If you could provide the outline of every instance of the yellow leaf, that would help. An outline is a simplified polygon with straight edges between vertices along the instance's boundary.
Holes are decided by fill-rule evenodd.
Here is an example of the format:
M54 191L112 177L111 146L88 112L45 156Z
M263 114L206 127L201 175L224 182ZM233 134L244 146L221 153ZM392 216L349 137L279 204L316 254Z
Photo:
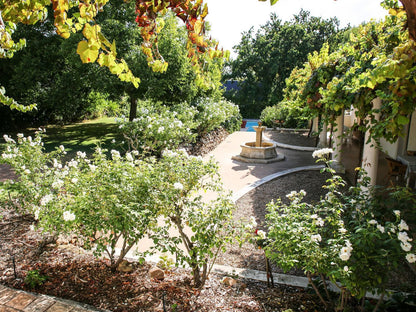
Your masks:
M200 35L203 27L203 22L201 20L197 20L195 23L194 27L195 33L199 35L199 33Z
M83 34L86 39L89 39L98 40L98 36L96 36L100 33L101 29L99 25L97 25L91 26L91 25L87 23L84 27Z
M397 11L395 9L391 8L390 10L389 8L389 14L394 16L397 15Z
M91 45L86 41L82 41L78 43L77 52L79 54L81 59L83 63L90 63L95 62L98 56L99 50L97 46L95 45Z

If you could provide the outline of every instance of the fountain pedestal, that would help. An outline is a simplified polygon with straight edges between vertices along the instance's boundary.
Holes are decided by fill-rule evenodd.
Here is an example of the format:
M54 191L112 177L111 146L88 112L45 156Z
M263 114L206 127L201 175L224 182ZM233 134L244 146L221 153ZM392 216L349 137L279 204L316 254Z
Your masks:
M233 156L232 159L243 162L252 163L265 163L265 164L274 162L284 160L284 155L277 154L276 148L276 144L271 142L263 142L262 135L266 127L260 125L254 127L256 134L256 142L248 142L242 145L240 145L242 149L240 155Z

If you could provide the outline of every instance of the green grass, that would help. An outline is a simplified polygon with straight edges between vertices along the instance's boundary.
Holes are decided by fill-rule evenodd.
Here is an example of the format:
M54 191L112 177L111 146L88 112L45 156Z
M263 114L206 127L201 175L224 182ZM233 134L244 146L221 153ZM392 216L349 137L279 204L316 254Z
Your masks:
M62 144L68 153L67 158L73 158L78 150L86 153L91 154L98 143L103 148L108 150L115 149L120 149L121 143L123 139L117 132L117 125L113 117L104 117L96 119L62 126L60 125L50 125L45 127L46 131L43 141L46 153L52 151ZM29 128L21 131L26 136L33 135L37 129ZM6 133L15 139L17 133ZM4 146L4 141L1 137L1 150ZM114 139L117 143L111 143Z

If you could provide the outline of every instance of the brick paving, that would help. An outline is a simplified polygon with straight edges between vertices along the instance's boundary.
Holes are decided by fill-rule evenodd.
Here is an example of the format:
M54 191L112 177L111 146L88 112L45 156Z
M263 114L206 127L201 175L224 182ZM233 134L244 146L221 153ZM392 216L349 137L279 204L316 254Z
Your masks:
M42 295L15 290L2 285L0 285L0 312L94 312L101 311L90 307L84 306L72 301L60 299Z

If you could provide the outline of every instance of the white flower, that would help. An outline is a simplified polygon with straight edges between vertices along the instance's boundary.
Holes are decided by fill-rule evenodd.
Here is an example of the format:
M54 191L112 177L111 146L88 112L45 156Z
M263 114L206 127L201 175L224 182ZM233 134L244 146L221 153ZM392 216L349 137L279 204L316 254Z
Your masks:
M78 151L77 154L78 157L81 158L85 158L86 157L86 153L84 152Z
M23 138L24 136L24 134L22 133L18 133L17 136L19 138Z
M63 153L65 151L65 147L62 145L60 145L59 148Z
M402 242L404 243L413 240L409 238L407 232L399 232L398 235L398 239Z
M312 157L315 158L323 158L323 157L328 155L334 152L333 151L331 148L322 148L324 149L317 150L313 152Z
M72 178L71 181L72 183L76 184L78 181L78 179L76 178Z
M35 220L38 220L39 218L40 209L38 208L34 210L34 216Z
M184 148L182 148L178 150L179 152L183 154L187 157L189 156L187 152Z
M396 216L399 217L400 217L400 212L401 214L400 210L395 210L393 211Z
M157 132L160 133L162 133L163 132L165 128L162 126L159 127Z
M317 225L322 227L323 225L324 227L324 221L320 218L319 217L316 221L316 223Z
M32 172L28 169L25 169L24 172L25 174L29 174Z
M385 231L385 228L382 226L378 224L377 227L378 230L382 233L386 232Z
M32 225L31 223L30 228L31 231L35 231L35 227L33 223Z
M405 230L409 230L409 228L407 224L404 220L401 220L400 224L398 226L399 230L401 231Z
M184 187L183 187L182 183L178 182L177 182L175 183L174 183L173 187L178 190L183 190Z
M312 219L317 219L318 217L318 215L316 214L314 214L312 215L311 216Z
M345 272L348 272L349 271L349 267L348 266L344 266L344 268L343 268Z
M115 139L112 139L111 143L113 144L116 143Z
M410 263L412 263L416 262L416 256L413 254L407 254L406 256L406 260Z
M58 179L58 180L52 183L52 188L58 189L62 187L64 184L64 182L62 180Z
M120 155L119 151L115 150L111 150L112 159L115 160L120 159L121 156Z
M341 260L346 261L350 258L351 254L349 253L340 253L339 256L341 259Z
M340 260L346 261L350 258L351 254L352 249L353 251L352 245L348 239L346 242L346 246L342 247L340 251L339 256L342 259Z
M317 235L312 235L311 238L312 241L315 242L321 242L322 240L321 235L319 234L315 234Z
M347 233L347 230L344 228L340 228L339 231L342 235L343 234Z
M265 239L266 238L266 234L263 230L259 230L258 229L257 234L261 239Z
M125 155L127 160L131 162L135 161L134 160L134 159L131 153L126 153L126 155Z
M406 252L411 250L412 246L409 242L401 242L400 245L403 250L406 251Z
M75 219L75 214L69 211L64 211L63 215L63 219L66 221L74 221Z
M77 168L78 164L78 162L76 160L72 159L72 160L68 162L68 167L70 167Z
M371 225L375 225L379 223L377 221L373 219L373 220L368 221L368 223Z
M256 218L253 216L251 216L250 219L250 224L254 227L258 226L257 225Z
M52 194L48 194L44 196L43 196L40 201L40 205L43 206L44 206L53 199L53 195Z
M91 171L94 172L96 170L97 166L90 164L89 166Z

